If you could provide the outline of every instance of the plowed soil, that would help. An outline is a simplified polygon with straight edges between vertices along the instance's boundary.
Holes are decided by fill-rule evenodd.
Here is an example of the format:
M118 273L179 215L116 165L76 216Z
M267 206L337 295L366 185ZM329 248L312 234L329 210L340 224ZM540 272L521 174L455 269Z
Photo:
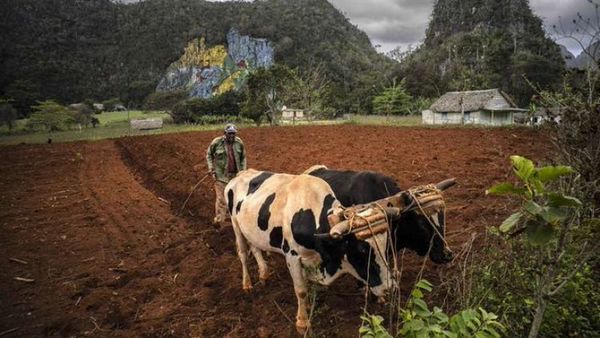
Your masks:
M273 254L268 259L274 273L265 285L258 285L248 294L241 290L241 272L231 229L218 230L211 225L214 198L211 182L202 182L181 214L180 209L190 190L205 173L205 148L219 132L202 132L64 144L0 146L0 335L19 337L46 336L124 336L283 337L296 335L293 322L296 306L291 280L282 257ZM524 129L428 129L354 126L347 125L245 129L240 132L248 151L249 167L277 172L298 173L315 164L324 164L331 168L377 171L393 177L405 188L456 176L459 184L447 192L449 243L456 250L487 226L497 225L511 210L505 199L485 196L484 189L510 176L509 155L520 154L542 162L551 162L552 153L546 137L538 132ZM364 303L362 292L351 277L344 277L325 291L319 292L313 322L315 336L356 336ZM408 253L402 285L412 285L422 260ZM442 268L427 264L427 278L435 282L441 274L452 274L452 265ZM380 305L369 304L370 312L384 311ZM252 266L252 277L257 280L256 266ZM200 174L191 168L200 163Z

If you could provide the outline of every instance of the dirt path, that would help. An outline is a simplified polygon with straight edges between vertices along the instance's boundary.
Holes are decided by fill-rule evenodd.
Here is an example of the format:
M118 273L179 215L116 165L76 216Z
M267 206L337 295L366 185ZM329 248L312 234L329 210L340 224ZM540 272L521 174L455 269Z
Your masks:
M202 175L190 173L193 164L204 164L204 148L217 133L206 132L120 139L86 143L0 147L0 302L0 332L17 328L10 336L230 336L285 336L294 334L294 327L285 317L294 318L295 302L290 279L280 256L268 258L275 272L265 286L258 285L250 295L241 291L241 274L230 229L220 232L211 227L213 193L210 184L202 185L190 200L183 215L177 214L190 189ZM449 206L448 225L451 246L459 247L474 233L491 224L497 224L509 211L505 200L483 196L484 189L510 175L507 159L513 152L548 162L549 146L536 132L507 129L419 129L351 126L317 126L297 128L248 129L240 132L248 148L250 167L297 174L317 162L333 168L374 170L395 177L404 188L456 176L460 184L447 193ZM352 278L344 278L319 295L315 332L318 336L352 336L356 334L363 302L360 292ZM409 285L420 260L409 256L405 284ZM442 270L430 266L426 273L434 279ZM14 277L34 279L32 283L17 281ZM375 312L383 310L375 305L370 309ZM27 261L23 265L9 258Z

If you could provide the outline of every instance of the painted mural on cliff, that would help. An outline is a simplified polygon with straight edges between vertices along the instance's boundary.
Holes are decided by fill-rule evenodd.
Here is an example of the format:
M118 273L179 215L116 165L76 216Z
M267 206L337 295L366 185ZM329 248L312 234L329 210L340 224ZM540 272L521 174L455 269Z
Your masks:
M182 57L177 61L171 64L157 86L156 91L165 91L184 90L188 92L190 97L208 98L229 91L241 88L252 70L258 68L269 68L274 62L274 51L269 40L240 35L237 30L231 29L227 35L227 48L221 44L210 48L206 47L204 38L195 39L188 44Z

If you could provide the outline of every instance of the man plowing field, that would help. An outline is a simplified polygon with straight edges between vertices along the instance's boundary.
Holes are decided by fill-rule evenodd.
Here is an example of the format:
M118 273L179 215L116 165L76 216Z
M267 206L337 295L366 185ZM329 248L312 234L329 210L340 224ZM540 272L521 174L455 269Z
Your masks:
M215 180L214 186L215 192L215 216L213 222L215 224L220 224L226 220L227 216L227 209L225 204L224 191L225 186L238 172L246 169L246 156L244 144L240 138L236 136L237 130L236 126L232 124L227 124L224 130L224 135L216 138L212 141L208 148L206 157L209 175L210 173Z

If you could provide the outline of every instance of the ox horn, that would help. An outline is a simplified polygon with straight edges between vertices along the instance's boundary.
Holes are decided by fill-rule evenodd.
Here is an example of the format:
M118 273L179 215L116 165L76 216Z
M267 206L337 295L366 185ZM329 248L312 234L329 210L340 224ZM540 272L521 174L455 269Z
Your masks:
M442 191L447 189L451 187L456 184L456 180L455 178L451 178L440 182L435 185L437 189L441 190Z

